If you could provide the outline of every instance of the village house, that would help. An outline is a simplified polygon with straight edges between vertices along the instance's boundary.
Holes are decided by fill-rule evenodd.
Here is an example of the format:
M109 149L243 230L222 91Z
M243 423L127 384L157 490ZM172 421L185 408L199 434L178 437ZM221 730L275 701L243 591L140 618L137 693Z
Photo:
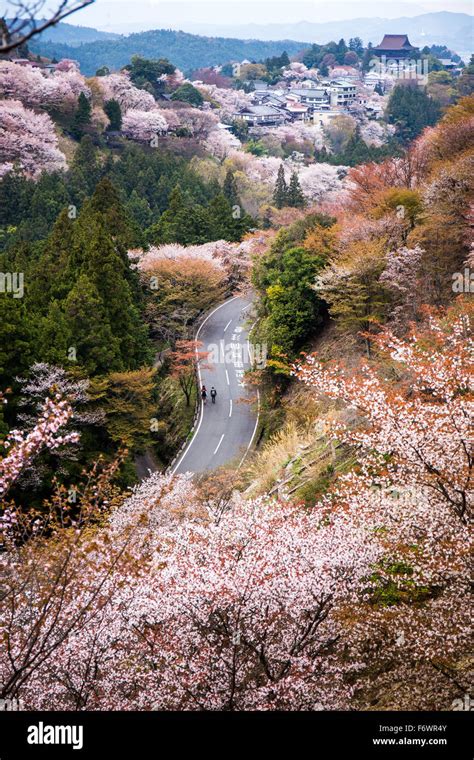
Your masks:
M309 107L295 100L288 98L285 105L285 108L294 120L305 121L309 116Z
M288 98L293 97L302 104L308 107L309 111L313 111L317 107L329 103L329 98L327 90L324 86L319 88L291 88L288 94Z
M253 84L255 89L255 91L263 91L268 90L269 86L268 82L261 80L255 79L257 80L253 80Z
M44 74L49 75L53 74L57 68L57 64L51 62L47 59L36 60L32 60L27 58L16 58L11 56L4 59L19 66L24 67L40 69Z
M13 57L12 62L18 65L23 67L38 68L42 68L44 65L40 62L32 60L25 58L14 58Z
M330 95L330 101L332 106L346 108L356 101L357 95L357 87L355 82L344 80L334 80L329 83L328 87L328 91ZM331 97L334 93L335 97Z
M253 105L242 109L234 114L234 118L243 120L250 126L277 125L281 124L290 118L289 114L285 114L284 111L273 106L263 105Z

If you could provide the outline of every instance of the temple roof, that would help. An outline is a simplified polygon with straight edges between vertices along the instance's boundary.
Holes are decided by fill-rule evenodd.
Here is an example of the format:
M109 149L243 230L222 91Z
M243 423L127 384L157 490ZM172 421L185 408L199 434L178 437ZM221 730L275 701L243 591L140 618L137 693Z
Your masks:
M376 50L389 50L393 51L404 50L417 50L417 48L411 45L406 34L404 35L399 35L385 34L383 39L381 43L373 49Z

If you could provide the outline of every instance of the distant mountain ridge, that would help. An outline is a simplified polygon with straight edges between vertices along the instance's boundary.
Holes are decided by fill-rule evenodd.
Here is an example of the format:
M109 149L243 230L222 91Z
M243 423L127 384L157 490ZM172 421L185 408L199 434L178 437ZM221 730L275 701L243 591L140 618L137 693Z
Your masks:
M320 43L358 36L367 44L370 40L376 46L386 33L403 33L408 35L412 44L419 46L438 44L447 46L465 57L474 50L473 33L473 17L462 13L440 12L396 19L366 18L321 23L299 22L292 24L245 25L237 27L194 25L196 31L210 29L215 30L215 36L165 29L122 35L61 23L31 42L32 51L49 57L72 58L79 61L83 74L92 75L102 64L117 69L127 64L135 53L151 58L165 57L187 72L196 68L224 63L230 60L259 60L281 54L285 49L291 57L314 42Z
M83 73L88 76L93 75L100 66L106 65L111 69L118 69L127 64L133 55L138 54L148 58L167 58L175 65L187 72L200 67L222 64L232 60L259 60L281 54L285 49L290 57L308 46L305 42L290 40L273 41L243 40L231 38L207 37L171 30L154 30L110 39L102 39L75 45L39 39L31 43L30 47L33 52L52 58L71 58L79 62Z
M296 39L311 43L325 43L329 41L358 36L362 38L365 45L370 41L375 45L380 41L385 33L404 33L409 35L411 43L418 46L437 44L445 44L449 47L453 46L466 50L474 50L474 41L473 16L463 13L456 13L447 11L427 13L412 17L402 17L393 19L379 18L357 18L346 20L316 23L305 21L288 24L253 24L234 26L199 24L187 25L186 29L196 34L211 34L225 37L229 34L238 38L256 38L262 40L281 38Z
M59 22L56 26L48 28L34 40L33 45L38 39L42 42L49 41L75 46L84 43L100 40L112 40L120 38L122 35L117 33L102 31L92 27L82 26L78 26L62 22ZM40 18L35 22L38 26L41 22Z

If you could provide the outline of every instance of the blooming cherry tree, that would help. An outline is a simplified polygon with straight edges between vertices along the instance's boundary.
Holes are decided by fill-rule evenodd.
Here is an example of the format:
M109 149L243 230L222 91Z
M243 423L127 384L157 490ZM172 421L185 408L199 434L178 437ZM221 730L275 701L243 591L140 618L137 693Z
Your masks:
M200 83L196 85L201 92L209 97L219 106L218 113L221 119L225 123L230 123L235 117L236 113L242 109L251 105L252 101L251 96L242 90L238 90L227 88L222 88L215 85L211 85Z
M124 116L122 123L122 130L125 135L130 138L142 142L148 142L158 135L166 133L168 129L168 123L166 119L159 110L149 110L149 111L133 109L128 109Z
M211 131L205 142L205 148L211 155L223 161L231 151L239 148L241 144L239 140L231 133L224 129L217 128Z
M132 82L127 72L120 72L97 78L97 82L103 94L105 101L113 99L118 101L124 114L130 109L142 111L151 111L157 109L157 104L153 96L145 90L135 87Z
M36 178L44 171L52 172L66 169L66 158L58 147L58 142L53 123L48 114L39 114L24 107L21 102L14 100L2 100L0 104L0 173L5 174L16 163L26 175Z
M52 75L46 75L40 69L29 66L22 66L9 61L0 61L0 95L6 98L20 101L27 106L41 108L53 108L61 112L70 111L76 106L78 97L82 92L90 98L90 91L83 77L74 65L56 70Z
M77 442L78 438L77 434L73 432L65 434L59 432L65 426L72 416L72 410L69 404L58 396L53 399L46 399L39 417L33 429L27 433L15 429L10 431L3 444L8 453L0 462L0 496L4 495L23 470L42 449L46 448L53 450L62 445L73 442Z
M474 463L471 442L471 434L474 409L472 386L472 308L465 313L458 314L445 326L439 318L432 317L426 333L414 332L408 342L388 332L378 337L379 348L388 353L392 360L405 366L407 375L405 392L392 388L390 382L382 380L370 363L364 363L360 375L346 374L339 365L324 367L314 357L298 370L298 376L307 384L318 387L330 396L339 399L358 410L367 423L361 430L341 430L342 439L374 453L384 461L383 474L399 487L429 489L433 512L446 507L465 525L472 514L472 480Z

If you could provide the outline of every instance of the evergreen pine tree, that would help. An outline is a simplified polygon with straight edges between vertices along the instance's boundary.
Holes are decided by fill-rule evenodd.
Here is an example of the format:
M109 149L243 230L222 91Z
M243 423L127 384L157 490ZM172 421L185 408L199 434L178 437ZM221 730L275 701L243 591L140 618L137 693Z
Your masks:
M27 369L34 356L36 347L34 322L22 298L14 298L12 293L0 292L0 375L2 379L2 390L9 386L17 375Z
M68 366L72 357L69 350L74 347L66 318L62 308L62 302L57 299L53 299L50 303L47 311L45 315L39 319L38 324L39 339L38 340L38 353L42 361L52 364L64 367Z
M239 199L237 187L234 175L231 169L228 169L225 178L223 187L223 191L224 195L230 204L231 206L238 205L240 206L240 199Z
M128 213L125 205L122 201L119 192L116 187L109 178L105 177L100 180L96 186L93 194L88 202L84 205L84 209L90 208L93 212L98 212L104 215L107 227L111 234L113 235L122 254L123 259L128 269L128 260L127 249L135 247L141 240L141 234L139 230Z
M68 214L68 210L64 209L59 215L50 234L42 246L39 257L31 259L31 270L26 271L29 284L27 299L28 306L33 312L45 314L51 301L65 298L67 294L74 284L81 258L74 241L74 223Z
M363 56L362 63L362 70L367 73L370 69L371 62L374 57L373 46L371 42L369 42Z
M279 209L283 208L287 203L288 190L285 178L284 169L283 164L280 164L274 191L273 195L273 199L276 206Z
M145 230L150 224L152 220L152 214L150 206L146 198L140 196L134 188L126 205L126 211L136 226L138 230Z
M76 349L78 363L86 368L88 374L103 374L116 370L123 369L126 364L122 355L119 337L114 335L101 299L97 290L88 277L83 274L79 278L65 301L63 310L69 344Z
M306 201L301 188L298 177L297 173L293 172L291 176L289 187L288 186L287 204L292 207L297 207L301 208L306 205Z
M370 161L372 157L371 149L362 138L360 132L360 128L357 126L349 139L343 152L338 155L338 160L342 163L351 166L356 166L362 163Z
M76 109L71 127L71 133L76 139L80 139L84 133L84 129L91 122L91 105L85 94L81 92L78 99L78 104Z
M35 222L35 238L46 238L52 226L60 213L69 204L69 195L62 176L58 173L51 174L44 172L38 180L31 199L30 215Z
M109 126L106 128L111 131L120 131L122 126L122 115L121 108L119 103L116 99L112 99L104 102L104 111L109 119Z
M106 319L114 336L119 342L122 368L134 369L146 362L149 357L149 349L146 329L140 319L139 311L136 305L132 286L128 279L130 269L117 248L103 216L99 213L93 214L89 208L85 213L81 213L81 225L77 228L82 238L83 261L80 273L86 275L95 287L102 303Z
M31 201L35 188L35 184L20 174L12 171L3 176L0 186L0 226L5 227L12 225L18 225L28 216L31 205Z
M149 240L157 244L176 242L183 245L205 243L209 238L209 230L214 221L209 218L208 211L199 204L193 204L190 198L182 192L181 188L178 183L172 191L169 198L169 205L160 218L149 230Z
M82 205L86 197L92 194L97 183L100 179L102 169L99 161L97 149L89 135L85 135L80 139L80 143L75 152L70 171L69 183L73 199L77 205Z

